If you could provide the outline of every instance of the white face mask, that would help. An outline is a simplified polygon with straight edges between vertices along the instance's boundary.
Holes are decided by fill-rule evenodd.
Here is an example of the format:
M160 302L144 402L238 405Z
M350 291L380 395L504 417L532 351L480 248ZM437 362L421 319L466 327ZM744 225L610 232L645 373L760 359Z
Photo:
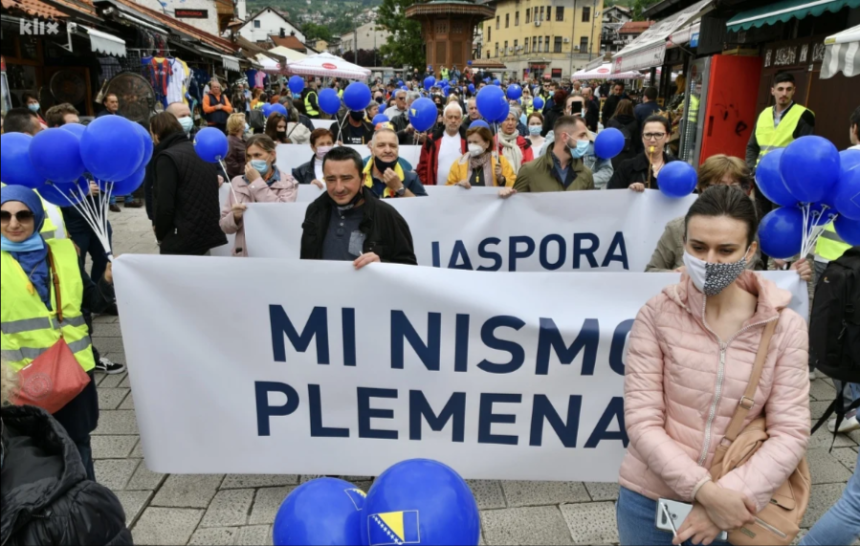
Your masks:
M481 155L485 152L485 148L483 146L476 144L469 144L468 147L469 154L473 157L477 157Z
M716 296L737 280L746 268L747 261L746 252L740 261L732 263L709 263L693 256L685 250L683 260L686 267L686 272L696 288L707 296Z

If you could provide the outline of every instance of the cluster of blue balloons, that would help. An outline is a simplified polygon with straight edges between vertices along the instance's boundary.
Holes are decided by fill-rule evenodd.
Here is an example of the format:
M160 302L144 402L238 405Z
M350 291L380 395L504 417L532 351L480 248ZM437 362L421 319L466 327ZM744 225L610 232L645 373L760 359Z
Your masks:
M267 104L269 103L263 105L262 110L265 117L267 118L273 114L279 114L285 117L289 116L286 107L282 104Z
M790 258L801 252L804 239L816 228L832 222L836 233L850 245L860 245L860 150L847 150L840 153L830 141L818 136L805 136L794 141L788 147L772 151L762 158L756 170L757 188L772 202L781 206L766 215L760 223L759 234L763 253L778 259Z
M135 191L143 182L146 167L153 152L153 144L149 133L140 125L119 116L106 116L97 119L87 126L72 124L43 131L33 137L20 133L5 134L0 141L0 179L10 185L20 185L39 191L43 198L59 206L68 206L79 203L89 192L89 178L94 179L103 191L124 196Z
M302 485L289 494L278 511L273 528L273 541L276 546L323 545L366 546L373 544L389 544L478 545L480 526L478 506L468 485L453 469L441 463L417 458L392 466L379 477L366 495L353 484L335 478L321 478Z

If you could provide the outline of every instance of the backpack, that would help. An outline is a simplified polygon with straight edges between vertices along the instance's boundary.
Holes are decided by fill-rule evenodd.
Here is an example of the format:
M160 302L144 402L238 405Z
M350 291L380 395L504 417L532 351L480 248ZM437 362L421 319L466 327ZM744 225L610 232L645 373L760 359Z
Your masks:
M266 120L263 112L259 109L251 109L249 116L249 120L248 122L250 127L255 130L262 131L265 129L265 124Z
M814 367L833 379L848 383L860 383L860 246L853 246L838 259L830 263L816 286L809 328L810 362ZM855 400L849 409L844 410L844 395L841 389L835 400L815 427L813 433L835 412L837 416L837 430L847 411L860 407L860 400Z

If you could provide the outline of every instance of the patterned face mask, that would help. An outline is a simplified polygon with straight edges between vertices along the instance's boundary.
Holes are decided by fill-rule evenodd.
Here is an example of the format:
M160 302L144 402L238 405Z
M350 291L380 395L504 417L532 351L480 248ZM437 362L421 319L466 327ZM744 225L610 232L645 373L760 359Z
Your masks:
M686 271L696 288L707 296L716 296L733 283L745 271L747 262L746 253L740 261L732 263L709 263L695 257L685 251L683 260L686 267Z

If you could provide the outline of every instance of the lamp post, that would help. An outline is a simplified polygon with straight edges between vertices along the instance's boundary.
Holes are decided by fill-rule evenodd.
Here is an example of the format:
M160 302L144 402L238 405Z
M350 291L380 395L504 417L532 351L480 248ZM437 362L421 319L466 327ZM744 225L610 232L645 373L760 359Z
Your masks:
M575 46L575 36L576 14L576 0L573 0L572 26L571 41L570 62L569 73L569 77L572 77L573 73L573 66Z
M597 18L601 15L602 12L596 11L593 10L596 8L596 0L593 0L592 19L592 26L590 42L589 47L589 63L592 59L592 55L594 35L594 31Z

